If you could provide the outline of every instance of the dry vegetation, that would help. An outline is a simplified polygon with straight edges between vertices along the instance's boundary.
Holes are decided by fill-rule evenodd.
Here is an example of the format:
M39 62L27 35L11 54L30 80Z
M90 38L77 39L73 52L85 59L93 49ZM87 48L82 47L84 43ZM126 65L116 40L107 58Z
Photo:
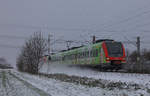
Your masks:
M143 51L142 49L140 60L140 64L137 63L137 52L135 51L130 54L128 52L127 59L127 63L124 67L128 72L141 73L150 73L150 69L149 71L150 67L150 50L148 50L144 49Z
M40 67L40 58L42 57L46 50L47 44L46 40L42 37L41 33L34 33L34 35L29 38L31 39L28 39L25 43L25 44L22 49L20 54L17 59L17 67L19 71L23 71L35 74L39 72L38 71Z

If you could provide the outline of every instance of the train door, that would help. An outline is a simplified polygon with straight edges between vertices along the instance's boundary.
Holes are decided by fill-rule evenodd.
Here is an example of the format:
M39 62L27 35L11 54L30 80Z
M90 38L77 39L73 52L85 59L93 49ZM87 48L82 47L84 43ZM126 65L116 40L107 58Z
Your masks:
M104 62L104 52L102 47L100 47L100 64L103 64Z

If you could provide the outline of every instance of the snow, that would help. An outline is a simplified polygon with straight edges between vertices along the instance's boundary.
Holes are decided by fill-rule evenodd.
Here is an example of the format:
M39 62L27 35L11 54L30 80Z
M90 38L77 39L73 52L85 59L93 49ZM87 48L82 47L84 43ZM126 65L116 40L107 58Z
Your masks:
M21 82L19 81L8 73L8 70L5 70L5 73L3 73L2 74L2 70L0 70L0 96L41 96L38 94L37 93L26 86ZM3 76L5 74L5 79ZM3 71L4 72L4 69Z
M111 90L106 88L92 87L85 86L81 85L77 85L72 83L62 82L58 80L51 79L49 78L43 77L32 75L27 74L23 73L20 73L16 71L12 71L13 73L14 74L20 78L25 80L29 82L33 85L43 90L49 94L51 94L51 96L143 96L141 95L145 96L149 96L149 94L144 90L143 89L139 90L129 90L121 89L123 90L117 89L115 89Z
M99 79L107 80L115 82L119 82L122 81L120 82L131 83L142 84L142 85L150 87L150 75L148 74L140 74L130 73L126 73L110 72L99 72L99 71L87 68L83 68L72 66L73 67L66 65L68 64L49 64L49 67L48 64L44 64L40 70L40 72L49 74L62 73L64 74L77 76L86 77L90 78Z
M63 82L59 80L45 77L43 76L33 75L25 73L19 72L17 70L11 69L12 70L7 70L1 69L0 72L0 96L40 96L40 94L36 91L31 88L30 88L24 83L18 80L17 78L20 78L22 80L30 84L36 88L47 94L49 94L51 96L150 96L150 75L146 74L130 74L126 73L106 72L101 72L88 68L83 68L72 66L57 64L52 64L48 66L47 67L46 64L41 68L41 72L52 74L57 73L62 73L70 75L75 75L81 77L87 77L97 79L102 79L102 82L100 83L109 83L113 81L114 82L124 82L128 84L134 84L136 83L141 88L137 89L132 89L132 87L129 88L119 89L119 87L114 87L116 88L111 89L107 87L91 87L84 85L76 84L73 82L71 83L67 82ZM4 77L2 72L5 72L6 76L9 79L5 79L5 82L7 87L5 88L3 84L4 84ZM9 74L9 71L11 72L12 75ZM16 79L15 76L17 77ZM48 95L43 95L46 96Z

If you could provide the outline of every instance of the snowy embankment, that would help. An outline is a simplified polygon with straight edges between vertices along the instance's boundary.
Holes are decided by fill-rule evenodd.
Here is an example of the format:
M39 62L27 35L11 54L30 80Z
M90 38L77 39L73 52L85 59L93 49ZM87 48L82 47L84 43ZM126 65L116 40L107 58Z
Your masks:
M13 70L11 72L19 78L20 78L28 82L34 86L35 86L40 89L49 94L51 94L51 96L149 96L149 92L148 94L147 90L143 89L133 90L135 89L121 89L121 90L117 88L111 89L107 88L95 87L84 86L79 84L70 83L66 82L62 82L62 81L49 78L42 76L34 75L30 75L25 73L21 73Z
M11 75L9 70L0 70L0 96L41 96L40 94L27 86L22 82L13 76Z
M74 66L70 66L62 64L49 64L49 65L48 67L46 63L44 67L43 65L40 71L41 73L52 74L56 74L60 73L62 74L66 74L70 76L75 76L86 77L95 79L99 79L111 81L116 82L122 82L134 84L135 82L135 84L139 84L147 87L150 88L150 75L148 74L141 74L129 73L125 73L109 72L99 72L99 71L87 68L82 68Z

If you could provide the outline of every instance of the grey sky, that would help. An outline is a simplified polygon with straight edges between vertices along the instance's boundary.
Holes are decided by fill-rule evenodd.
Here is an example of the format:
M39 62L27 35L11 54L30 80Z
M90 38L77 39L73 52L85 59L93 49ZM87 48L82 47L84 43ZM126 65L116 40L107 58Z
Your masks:
M52 38L58 39L59 37L63 37L63 39L68 40L83 40L87 39L88 41L91 37L89 36L96 35L100 38L111 38L122 41L126 41L125 37L132 41L136 40L135 36L141 36L142 41L149 41L150 32L149 31L150 21L149 16L150 18L150 0L0 0L0 35L20 36L29 37L33 32L41 30L45 37L49 32L54 36ZM20 49L2 47L1 45L0 50L0 57L6 57L7 60L13 64L15 64L15 60L18 53ZM16 46L20 46L24 43L24 39L18 39L6 37L0 37L0 44L4 44ZM52 47L55 48L56 46L59 50L61 47L65 48L65 44L58 45L58 44ZM144 44L141 46L149 48L148 44ZM135 48L134 46L130 45L125 45L131 48Z

